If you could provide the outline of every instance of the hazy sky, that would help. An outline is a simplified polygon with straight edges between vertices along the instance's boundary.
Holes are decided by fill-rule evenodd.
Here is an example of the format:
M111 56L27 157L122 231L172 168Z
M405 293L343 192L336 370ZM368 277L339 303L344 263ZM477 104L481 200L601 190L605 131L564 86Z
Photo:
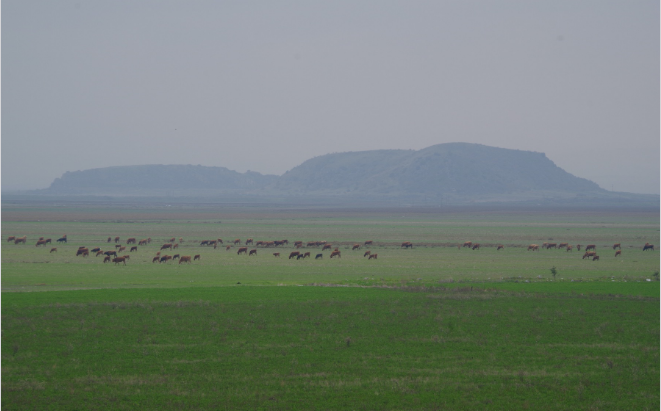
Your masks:
M2 190L44 188L65 172L117 165L158 164L197 164L279 175L310 158L327 153L379 149L420 149L443 142L466 142L542 152L567 172L589 179L609 190L659 194L660 123L659 8L658 0L536 1L481 0L374 1L128 1L2 0Z

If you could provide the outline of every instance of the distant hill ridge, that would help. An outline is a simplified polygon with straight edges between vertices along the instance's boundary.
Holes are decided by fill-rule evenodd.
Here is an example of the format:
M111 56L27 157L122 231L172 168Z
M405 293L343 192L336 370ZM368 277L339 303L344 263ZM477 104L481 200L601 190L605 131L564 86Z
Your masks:
M121 166L69 172L56 179L46 191L50 193L73 194L137 195L162 191L177 195L184 195L192 190L198 193L207 191L217 193L227 192L266 195L295 195L400 197L421 196L428 198L469 198L483 196L501 196L505 201L507 196L532 195L536 193L554 193L563 196L589 192L597 193L606 192L593 182L574 176L558 167L542 153L507 149L467 143L446 143L432 146L421 150L380 150L327 154L307 160L281 176L265 175L254 172L240 173L221 167L182 165L159 165Z

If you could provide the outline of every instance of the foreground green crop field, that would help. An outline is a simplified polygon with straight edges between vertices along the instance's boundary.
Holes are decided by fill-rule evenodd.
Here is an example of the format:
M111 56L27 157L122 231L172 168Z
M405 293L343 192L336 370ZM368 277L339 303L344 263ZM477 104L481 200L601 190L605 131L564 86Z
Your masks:
M642 252L644 242L659 243L659 212L443 212L394 210L366 211L171 208L29 207L3 207L2 235L28 236L27 246L2 243L2 409L474 409L659 409L659 312L658 251ZM115 249L105 241L110 236L152 238L152 243L135 251L125 267L102 263L101 257L74 257L79 246ZM258 240L289 239L284 249L261 248L251 257L199 245L200 240L247 238ZM325 240L342 250L341 258L288 260L293 241ZM583 260L580 253L561 250L526 251L527 244L547 241L597 245L600 261ZM151 263L161 244L170 237L185 238L176 253L203 257L193 264ZM70 242L53 252L34 245L39 236L55 239L66 233ZM350 245L373 239L370 251L380 256L370 261ZM457 249L457 244L469 240L483 244L481 250ZM615 258L612 243L621 242L623 255ZM400 249L402 241L413 241L414 249ZM321 248L301 248L314 256Z

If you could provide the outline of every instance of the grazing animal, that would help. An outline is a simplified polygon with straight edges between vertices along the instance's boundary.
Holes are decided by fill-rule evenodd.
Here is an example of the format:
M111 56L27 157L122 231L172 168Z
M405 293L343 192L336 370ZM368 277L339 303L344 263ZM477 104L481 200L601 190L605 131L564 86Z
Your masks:
M67 237L65 236L66 237L62 237L56 240L58 244L59 243L64 242L62 243L67 243Z
M51 238L47 238L45 241L47 245L48 244L52 242L52 239Z
M246 254L248 252L248 248L246 247L240 247L237 252L237 255L239 255L243 253L244 254Z
M159 263L163 263L163 262L167 263L168 260L172 258L171 257L167 255L163 255L165 256L161 256L159 260Z
M98 250L100 251L97 251L95 256L98 257L99 255L103 255L104 252L102 250Z
M110 262L111 258L110 256L105 256L107 257L104 257L103 263Z
M311 257L311 253L309 252L305 252L307 253L303 254L303 258Z
M179 260L179 264L184 263L182 262L190 263L188 264L192 263L191 258L191 256L182 256Z
M585 247L585 250L586 252L592 249L592 250L596 250L596 245L594 244L590 244Z
M332 258L336 256L339 258L341 258L341 252L338 250L331 252L330 258Z
M361 245L359 244L354 244L352 248L352 251L358 249L360 249Z
M332 245L330 244L326 244L322 247L322 251L324 251L328 249L331 249L332 247Z
M172 249L177 249L179 246L179 244L177 243L175 244L173 244Z
M159 256L155 256L154 258L153 256L152 263L157 262L159 262L160 257ZM108 258L110 257L105 257Z
M219 244L223 244L223 240L219 238L218 237L217 241ZM184 241L180 239L180 243Z
M616 257L619 255L621 255L621 250L617 250L615 254L615 258Z
M126 258L124 257L117 257L112 260L116 265L119 265L119 263L124 263L122 264L126 265Z
M197 260L201 260L201 256L198 254L199 255L195 255L193 259L194 261Z
M472 241L467 241L461 246L464 247L468 247L468 248L472 247Z
M302 243L300 244L295 245L295 248L299 249L304 246L303 245Z
M550 249L552 248L557 249L557 243L547 243L546 245L546 249Z
M598 255L594 255L593 257L593 261L595 261L599 260L600 257Z
M655 250L654 245L647 243L646 243L643 248L643 251L650 250L654 251Z
M164 243L160 249L161 250L168 249L172 249L172 244L170 243L165 243L165 245Z
M76 253L76 256L82 255L85 256L85 253L89 254L89 250L87 248L83 247L81 248L79 248Z
M124 259L128 260L130 259L130 255L125 255L121 257L126 258Z
M120 237L118 236L114 238L114 242L117 243L120 241Z
M233 241L234 245L238 245L236 244L240 245L241 244L241 240L240 239L236 239Z
M300 254L296 256L297 261L298 260L303 259L305 258L304 254Z
M613 250L615 250L617 248L621 250L621 243L617 243L613 245Z
M308 242L306 245L306 247L312 247L317 245L317 242L315 241L310 241L312 242Z
M15 241L16 237L14 236L9 236L7 241L9 242L14 241Z
M110 237L108 237L107 241L109 244L112 240L112 238Z
M556 247L559 249L566 248L568 245L568 243L561 243Z
M96 247L91 250L89 251L93 252L97 252L101 251L100 247Z
M300 256L300 252L296 251L294 251L290 253L289 258L290 259L291 259L298 256L299 254Z
M231 249L231 245L227 245L226 247L226 251L230 250Z
M472 250L480 249L480 244L478 243L476 243L472 246Z
M248 255L250 256L258 254L257 253L257 249L253 249L251 250L250 250Z
M125 250L127 248L124 246L122 246L116 251L120 252Z
M138 251L138 247L136 246L132 246L130 250L130 252L136 251L136 252Z
M539 251L539 246L536 244L530 244L528 247L527 251Z
M583 256L583 259L587 258L590 259L590 258L595 256L596 254L597 253L593 251L591 252L586 251Z
M578 244L577 244L576 248L577 246L577 251L581 251L581 246L582 245Z
M176 240L176 238L174 237L170 238L169 241L170 243L174 243Z
M371 240L367 240L369 241L365 241L364 245L366 246L374 244L373 243L373 241Z
M371 254L368 258L368 260L375 259L377 259L378 255L376 252L375 254Z
M116 249L120 249L118 248L122 247L121 244L116 244L115 247Z
M568 245L566 248L567 253L568 252L571 252L573 248L573 246L572 245Z
M371 250L370 252L369 250L365 252L363 257L368 256L371 254Z
M504 249L504 245L498 245L497 247L497 251L503 249Z
M46 241L44 240L38 240L35 246L37 247L41 245L45 246L46 245Z
M248 238L245 243L245 245L253 244L253 240L252 238Z
M412 246L413 246L411 242L407 241L401 244L400 248L412 248Z
M26 244L27 238L27 236L25 236L18 238L18 237L14 239L14 244L19 244L21 243Z
M208 240L203 240L200 244L200 246L207 245L208 245L209 240L208 242Z
M176 259L180 258L180 255L179 254L175 254L173 257L173 260Z
M323 258L323 254L319 253L321 254L317 254L315 257L315 261L317 259L321 259Z
M278 251L277 253L273 253L274 257L280 257L280 253Z
M117 256L117 255L116 251L107 251L103 253L107 256L114 255L116 258Z
M57 248L51 248L50 253L57 252Z
M135 244L136 242L136 238L128 238L126 242L127 246L129 244Z
M145 239L143 239L139 241L138 244L140 246L147 245L147 240Z

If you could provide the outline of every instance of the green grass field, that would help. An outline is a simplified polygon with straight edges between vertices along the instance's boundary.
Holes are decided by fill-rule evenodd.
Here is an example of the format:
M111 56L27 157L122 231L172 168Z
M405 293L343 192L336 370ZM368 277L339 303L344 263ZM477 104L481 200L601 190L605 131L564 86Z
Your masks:
M659 409L659 252L641 251L644 242L659 243L659 212L447 212L419 210L312 210L182 207L83 207L3 206L2 237L28 235L27 245L2 244L2 409L554 409ZM110 236L152 238L152 243L132 253L127 265L102 264L102 257L74 257L79 246L115 249L105 241ZM237 256L236 249L200 247L200 240L247 238L258 240L288 239L291 245L279 250L258 248L257 256ZM342 250L342 258L293 260L287 258L294 241L325 240ZM174 253L203 257L192 264L151 263L161 244L172 236L185 240ZM581 259L582 253L559 250L525 251L528 243L596 244L600 262ZM54 252L33 246L39 236L55 239L66 233L70 242ZM350 245L373 239L378 260L369 260ZM469 240L483 244L481 250L458 249L457 244ZM615 258L612 243L622 243L622 256ZM400 249L402 241L413 241L414 249ZM321 249L305 249L315 256Z

